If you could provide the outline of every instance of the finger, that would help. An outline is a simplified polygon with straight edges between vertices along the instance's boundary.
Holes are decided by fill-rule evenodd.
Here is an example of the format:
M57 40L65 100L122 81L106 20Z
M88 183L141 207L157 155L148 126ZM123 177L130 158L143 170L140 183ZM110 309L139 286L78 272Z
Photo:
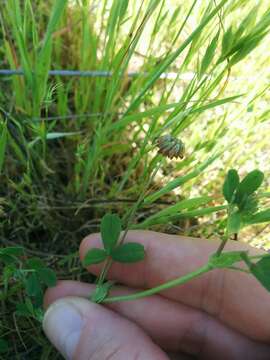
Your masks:
M205 311L211 315L215 316L222 322L256 340L265 341L270 341L270 322L265 321L265 314L270 312L270 295L250 274L227 270L215 270L181 286L162 292L161 295ZM108 277L132 287L151 288L172 279L179 277L196 269L206 263L209 257L218 247L219 242L196 239L182 238L177 236L145 231L130 231L125 241L133 241L141 243L145 246L147 255L144 261L134 264L113 264ZM88 236L82 243L80 249L80 255L82 259L90 248L94 246L100 246L100 239L99 234ZM249 249L253 254L258 252L244 244L230 241L226 250ZM89 268L93 273L98 274L101 266L93 266Z
M250 358L263 359L268 359L270 350L268 346L256 343L224 325L205 313L156 295L150 298L146 298L135 301L115 303L108 305L110 308L140 326L153 340L157 344L165 350L175 352L184 352L194 355L207 358L232 359L247 358L246 353ZM48 290L46 294L45 301L47 306L58 299L63 297L72 295L88 297L90 293L94 290L94 285L87 284L73 281L64 281L59 283L57 287ZM115 292L130 293L131 291L124 288Z
M139 359L143 360L147 359L152 360L168 360L168 358L162 350L158 348L146 334L137 326L109 309L93 303L83 298L70 297L57 301L50 306L45 314L43 325L44 330L49 339L66 359L91 360L104 360L109 359L122 360L126 359L135 360Z
M150 298L144 298L139 301L119 302L108 304L106 306L132 321L137 323L154 341L165 350L177 352L185 349L185 345L180 343L180 339L184 337L189 328L192 323L196 324L196 319L200 318L199 311L177 303L157 295ZM94 291L95 285L72 281L60 281L56 287L48 289L45 295L44 302L45 308L58 299L68 296L82 296L89 299L90 294ZM132 294L134 290L122 287L116 290L111 291L111 295L126 294ZM192 348L195 352L195 343Z

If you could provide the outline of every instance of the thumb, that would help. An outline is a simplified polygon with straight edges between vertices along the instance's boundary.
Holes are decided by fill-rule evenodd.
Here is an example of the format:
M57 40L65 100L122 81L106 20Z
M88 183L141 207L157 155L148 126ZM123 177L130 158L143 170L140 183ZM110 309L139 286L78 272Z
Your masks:
M154 344L151 340L138 326L103 306L92 303L88 300L82 298L68 297L57 301L50 306L45 314L43 324L44 331L51 342L66 359L89 360L103 360L112 358L116 360L129 359L146 360L169 360L164 352Z

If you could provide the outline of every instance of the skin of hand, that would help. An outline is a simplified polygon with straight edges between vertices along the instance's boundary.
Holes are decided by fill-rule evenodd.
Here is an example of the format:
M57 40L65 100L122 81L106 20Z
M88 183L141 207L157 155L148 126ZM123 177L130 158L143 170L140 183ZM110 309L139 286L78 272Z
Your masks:
M161 360L175 359L264 360L270 359L270 294L250 274L228 269L218 269L205 274L181 286L166 290L159 294L137 300L100 305L90 302L87 298L94 289L94 285L75 281L59 281L56 287L48 289L45 295L44 304L46 311L43 323L43 327L47 336L65 359L86 360ZM124 285L111 291L111 295L128 294L153 287L188 273L207 263L209 257L217 249L219 242L169 235L148 231L129 231L125 242L138 242L144 245L146 250L146 258L137 264L124 264L114 263L109 272L108 277ZM82 260L90 247L101 247L100 234L93 234L83 240L80 247L80 256ZM248 249L255 256L259 251L251 248L247 245L232 241L226 245L226 250ZM102 267L98 264L88 268L89 272L98 275ZM174 353L173 357L168 353Z

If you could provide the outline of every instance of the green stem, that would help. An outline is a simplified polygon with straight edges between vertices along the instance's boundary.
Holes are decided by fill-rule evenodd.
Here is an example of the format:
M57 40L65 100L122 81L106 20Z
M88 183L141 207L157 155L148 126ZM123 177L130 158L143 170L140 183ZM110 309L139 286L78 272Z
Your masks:
M228 242L229 239L228 226L227 224L226 232L223 239L222 240L215 254L215 255L219 256L221 254L225 247L227 242ZM232 210L230 206L230 204L227 208L227 222Z
M160 292L173 287L181 285L193 279L198 277L203 274L212 270L213 268L209 263L205 265L190 273L179 278L175 279L163 284L147 290L135 293L130 295L126 295L111 297L109 297L103 300L103 303L109 303L123 301L137 300L138 299L153 295Z
M222 252L228 240L228 239L227 235L221 242L216 252L216 255L219 256Z
M128 218L126 228L118 244L118 245L123 244L124 241L130 228L130 225L133 220L137 210L145 197L146 192L149 186L153 180L157 172L160 168L162 164L161 160L157 165L153 172L148 180L144 190L141 193L141 194L136 202L133 206L128 214ZM111 258L107 258L105 262L100 275L97 281L98 286L102 285L111 266L113 262Z

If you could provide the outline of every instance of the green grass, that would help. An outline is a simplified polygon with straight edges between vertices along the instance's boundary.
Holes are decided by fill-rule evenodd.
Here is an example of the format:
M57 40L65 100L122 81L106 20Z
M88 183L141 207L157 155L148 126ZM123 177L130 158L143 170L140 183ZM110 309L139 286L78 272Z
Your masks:
M116 212L126 220L132 206L143 192L145 199L134 216L134 228L147 228L181 234L217 238L224 230L224 206L220 190L228 168L237 168L242 175L257 167L266 173L265 192L269 191L268 139L266 135L269 130L269 61L268 52L270 17L270 8L266 0L255 6L252 1L230 0L204 2L151 0L140 2L124 0L47 1L11 0L2 4L0 16L0 68L23 69L25 76L1 77L0 116L1 225L0 230L2 246L23 245L28 256L39 256L58 273L59 278L89 279L79 264L76 253L81 239L89 233L99 230L100 219L108 211ZM2 309L1 336L9 342L9 352L2 357L50 359L58 358L46 341L36 320L14 316L16 303L26 301L23 283L11 279L7 293L1 293ZM184 160L168 160L158 155L155 145L156 137L166 133L179 137L185 143L186 153ZM48 77L48 69L107 70L112 72L112 77L79 78L75 77ZM262 225L244 233L243 240L269 248L269 229ZM138 76L128 77L128 71L138 71ZM162 78L162 73L175 73L171 78ZM263 196L263 204L269 207L269 197Z

